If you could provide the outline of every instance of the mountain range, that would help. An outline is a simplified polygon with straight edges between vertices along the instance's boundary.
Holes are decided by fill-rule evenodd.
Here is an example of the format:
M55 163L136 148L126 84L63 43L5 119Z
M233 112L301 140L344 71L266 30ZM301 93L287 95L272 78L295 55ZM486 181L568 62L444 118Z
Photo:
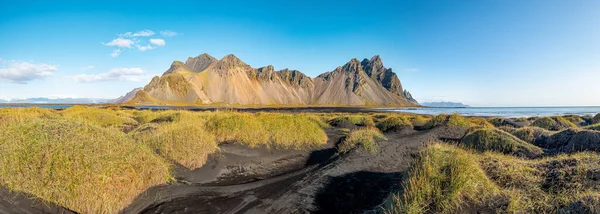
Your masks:
M442 101L438 102L426 102L420 103L424 106L433 107L453 107L451 108L462 107L460 108L471 107L468 105L464 104L460 102L455 102Z
M175 105L224 104L255 105L294 105L337 106L418 106L418 103L407 90L404 90L398 76L389 68L385 68L380 57L376 56L360 61L354 58L344 65L312 78L297 70L286 69L275 71L272 65L257 68L253 68L233 55L227 55L219 60L207 54L202 54L196 57L189 57L186 62L174 61L166 72L160 77L156 76L142 89L137 89L120 98L118 103L137 104Z
M24 98L18 99L4 100L0 99L0 103L4 103L25 104L91 104L110 103L110 99L96 98L51 98L37 97L35 98Z

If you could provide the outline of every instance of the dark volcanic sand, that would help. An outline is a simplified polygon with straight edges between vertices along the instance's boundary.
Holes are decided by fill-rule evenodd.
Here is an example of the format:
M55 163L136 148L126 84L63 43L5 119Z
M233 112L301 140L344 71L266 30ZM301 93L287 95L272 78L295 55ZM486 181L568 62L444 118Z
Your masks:
M407 130L385 133L390 141L380 142L380 151L373 155L360 148L347 154L339 155L330 148L310 153L309 158L304 160L304 166L297 169L283 167L281 173L288 169L293 171L275 176L250 182L245 177L235 184L236 179L230 179L224 183L215 182L202 184L201 178L198 183L183 181L176 184L154 187L138 198L124 213L361 213L379 208L381 204L390 192L397 189L414 156L422 146L434 139L460 139L464 134L464 130L450 130L441 126L432 130L422 131ZM339 142L342 135L329 130L330 143ZM290 152L288 157L296 156L295 152ZM215 164L216 168L228 168ZM248 167L250 175L254 167ZM234 163L243 168L244 164ZM228 165L234 162L221 162ZM199 171L209 170L202 167ZM188 173L184 178L193 174Z
M389 141L379 142L379 151L373 155L360 148L345 154L338 154L335 145L341 141L344 135L335 128L327 130L329 140L327 146L309 151L296 151L259 148L250 149L236 144L222 145L220 152L212 156L204 167L192 171L181 167L176 167L177 183L158 186L149 189L140 195L122 213L361 213L378 209L390 192L399 188L400 183L414 156L422 146L435 139L459 139L465 134L465 130L454 130L443 127L438 127L431 130L420 131L406 130L385 133ZM69 213L69 211L50 205L31 204L32 200L0 189L0 214L7 213Z

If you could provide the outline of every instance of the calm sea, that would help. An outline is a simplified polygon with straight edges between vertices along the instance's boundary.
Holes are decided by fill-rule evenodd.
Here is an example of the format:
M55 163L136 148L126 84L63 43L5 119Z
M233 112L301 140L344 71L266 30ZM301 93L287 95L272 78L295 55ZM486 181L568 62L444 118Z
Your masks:
M395 109L387 108L382 110L386 111L401 112L432 115L457 113L464 116L502 117L510 118L521 117L546 116L575 115L594 115L600 112L600 106L596 106L592 107L480 107L458 108L413 108Z
M312 112L333 112L337 111L346 112L370 112L374 111L383 112L404 112L411 113L432 115L457 113L464 116L502 117L510 118L519 117L548 116L571 115L594 115L600 112L600 106L592 107L479 107L457 108L375 108L377 109L367 108L363 109L342 107L338 108L318 107L320 108L291 108L287 109L275 108L262 108L238 109L241 111L289 111ZM38 105L34 104L20 105L12 105L0 104L0 108L20 108L35 107L57 109L63 109L72 107L72 105ZM140 106L141 109L179 109L202 110L210 110L215 108L207 107L181 107L159 106Z

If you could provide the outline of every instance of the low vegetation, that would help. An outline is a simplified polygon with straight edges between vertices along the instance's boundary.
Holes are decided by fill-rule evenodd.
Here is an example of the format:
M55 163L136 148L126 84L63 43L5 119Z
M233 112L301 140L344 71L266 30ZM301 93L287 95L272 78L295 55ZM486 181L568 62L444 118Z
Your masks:
M422 128L425 129L430 129L435 127L444 125L449 127L452 128L468 128L475 125L473 123L458 114L454 114L450 115L441 114L436 116L435 116L425 124Z
M556 116L554 117L542 117L535 120L532 124L532 126L534 126L546 129L552 131L559 131L565 129L572 128L576 128L577 126L568 120L563 117Z
M377 141L387 140L387 138L383 135L379 129L372 127L365 127L363 128L355 129L351 131L342 143L338 146L338 150L343 153L349 152L349 151L360 146L370 153L374 153L378 151L378 148L376 144Z
M483 129L478 129L469 133L461 139L461 144L468 148L482 152L489 151L493 151L517 156L533 158L538 157L542 154L542 149L538 147L523 141L510 134L500 130L492 128L481 128Z
M385 213L469 213L475 210L486 210L498 213L595 213L598 209L597 203L599 198L600 182L596 178L600 164L600 156L596 153L580 153L529 160L492 152L474 153L453 146L441 144L435 144L428 147L419 155L409 171L407 178L403 183L402 191L392 194L389 198Z
M510 133L516 137L526 142L534 144L538 143L545 140L548 137L553 133L549 131L538 127L522 127L524 128L519 128L511 131Z
M389 200L386 213L451 213L455 212L465 203L471 203L483 205L489 197L493 196L499 192L498 187L487 178L483 170L479 167L479 163L467 152L452 146L440 144L435 144L430 146L419 154L409 172L406 180L402 184L403 190L398 193L392 194Z
M140 193L152 186L166 182L170 177L168 164L146 147L137 143L118 130L111 128L103 128L92 123L71 119L33 119L13 124L0 128L0 184L7 187L12 191L25 192L81 213L116 213L125 207Z
M375 124L371 116L365 115L344 115L346 116L342 116L336 117L330 120L330 124L337 126L344 124L349 124L361 126L375 126Z
M390 130L399 130L405 128L412 129L413 127L412 123L405 117L394 116L390 116L381 121L381 122L377 123L376 127L379 129L384 132Z
M74 107L63 110L60 112L62 116L66 118L70 118L81 121L85 122L90 123L104 127L125 128L132 126L138 123L128 115L119 111L112 110L99 108L78 106L74 106Z
M55 110L38 108L15 108L11 109L5 108L0 110L0 125L6 125L28 121L34 119L46 118L50 118L57 117L57 113Z

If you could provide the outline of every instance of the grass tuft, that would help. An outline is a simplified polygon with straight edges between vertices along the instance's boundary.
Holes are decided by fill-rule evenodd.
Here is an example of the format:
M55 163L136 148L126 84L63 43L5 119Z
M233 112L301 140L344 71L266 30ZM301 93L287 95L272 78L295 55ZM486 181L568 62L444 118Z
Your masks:
M532 124L532 126L534 126L546 129L552 131L557 131L570 128L576 128L577 126L566 119L565 118L556 116L557 117L542 117L535 120Z
M387 140L387 138L383 135L379 129L372 127L365 127L363 128L355 129L351 131L343 142L338 146L338 150L343 153L346 153L359 146L361 146L367 151L371 153L377 152L378 150L376 143L378 141Z
M413 127L412 123L405 117L391 116L392 117L388 117L382 121L377 124L377 128L384 132L390 130L398 130L404 128L412 129Z
M461 139L461 144L467 147L481 152L492 151L524 157L534 158L539 156L543 153L542 149L538 147L523 141L503 131L492 128L482 128L471 132Z
M447 126L451 128L468 128L472 126L474 126L474 124L470 122L465 118L459 115L460 114L455 114L449 115L441 114L434 117L426 123L423 127L423 129L430 129L439 126L443 126L443 125Z
M35 119L44 118L54 118L58 116L55 110L38 108L4 108L0 110L0 125L6 125L23 122Z
M407 178L402 184L403 188L401 192L394 194L389 198L388 207L385 213L447 213L458 212L458 209L466 202L479 204L483 204L488 197L498 194L499 188L486 177L485 173L479 168L478 162L467 152L453 146L438 144L433 144L420 153L409 170Z

